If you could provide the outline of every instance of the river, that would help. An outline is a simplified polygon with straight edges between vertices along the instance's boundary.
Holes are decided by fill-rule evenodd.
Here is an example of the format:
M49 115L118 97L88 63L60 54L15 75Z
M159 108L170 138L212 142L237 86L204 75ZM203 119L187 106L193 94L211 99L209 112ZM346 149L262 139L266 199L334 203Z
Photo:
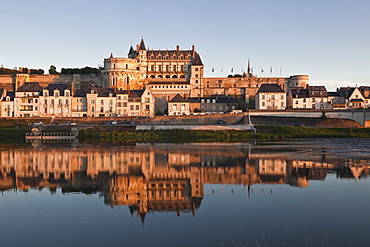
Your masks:
M108 146L43 144L36 147L0 147L0 210L1 214L0 235L0 246L308 246L369 246L370 202L368 177L370 173L370 139L313 139L305 140L258 143L164 144L139 144L128 146Z

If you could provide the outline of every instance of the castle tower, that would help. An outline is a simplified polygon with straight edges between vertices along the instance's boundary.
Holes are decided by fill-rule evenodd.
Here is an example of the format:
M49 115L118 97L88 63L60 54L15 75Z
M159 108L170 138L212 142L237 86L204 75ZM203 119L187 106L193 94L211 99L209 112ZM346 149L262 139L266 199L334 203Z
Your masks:
M190 68L190 79L191 97L203 97L203 90L204 70L204 66L200 57L199 54L194 51L194 59L191 63ZM194 50L194 46L193 45L193 50Z

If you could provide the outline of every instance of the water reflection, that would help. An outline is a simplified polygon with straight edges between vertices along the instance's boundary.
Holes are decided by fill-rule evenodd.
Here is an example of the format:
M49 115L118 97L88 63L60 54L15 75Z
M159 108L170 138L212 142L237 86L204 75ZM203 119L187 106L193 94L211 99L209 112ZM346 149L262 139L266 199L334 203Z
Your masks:
M269 151L248 145L151 145L147 144L127 147L98 147L58 148L0 149L0 191L19 190L24 191L47 188L53 193L59 188L65 193L100 193L104 198L104 203L113 207L123 205L129 206L130 212L137 215L144 224L146 214L159 211L195 214L196 210L200 207L204 194L204 184L223 184L244 185L250 197L251 187L256 184L284 184L301 187L308 187L311 180L324 180L328 173L335 173L338 178L352 179L357 180L367 177L370 173L369 159L363 158L346 158L330 157L326 155L300 155L298 149L293 152L282 152L270 146Z

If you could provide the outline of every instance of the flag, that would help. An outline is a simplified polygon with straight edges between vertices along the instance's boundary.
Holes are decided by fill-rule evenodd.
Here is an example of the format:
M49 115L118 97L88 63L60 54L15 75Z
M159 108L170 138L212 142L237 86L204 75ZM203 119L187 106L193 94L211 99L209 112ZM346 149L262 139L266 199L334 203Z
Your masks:
M265 72L264 71L262 67L261 68L261 73Z
M225 71L224 70L223 67L220 71L221 72Z
M273 71L272 67L270 67L270 73L274 72Z
M231 69L231 73L233 73L233 66Z
M214 72L214 66L212 69L212 72Z

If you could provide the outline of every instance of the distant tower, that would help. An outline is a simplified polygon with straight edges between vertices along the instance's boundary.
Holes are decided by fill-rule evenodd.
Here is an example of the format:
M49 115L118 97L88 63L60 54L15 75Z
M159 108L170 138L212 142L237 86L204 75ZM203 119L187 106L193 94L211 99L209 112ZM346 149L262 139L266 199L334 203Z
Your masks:
M204 66L200 57L198 53L195 52L195 49L194 51L194 58L191 63L190 68L190 75L191 97L203 97L203 91L204 71Z

